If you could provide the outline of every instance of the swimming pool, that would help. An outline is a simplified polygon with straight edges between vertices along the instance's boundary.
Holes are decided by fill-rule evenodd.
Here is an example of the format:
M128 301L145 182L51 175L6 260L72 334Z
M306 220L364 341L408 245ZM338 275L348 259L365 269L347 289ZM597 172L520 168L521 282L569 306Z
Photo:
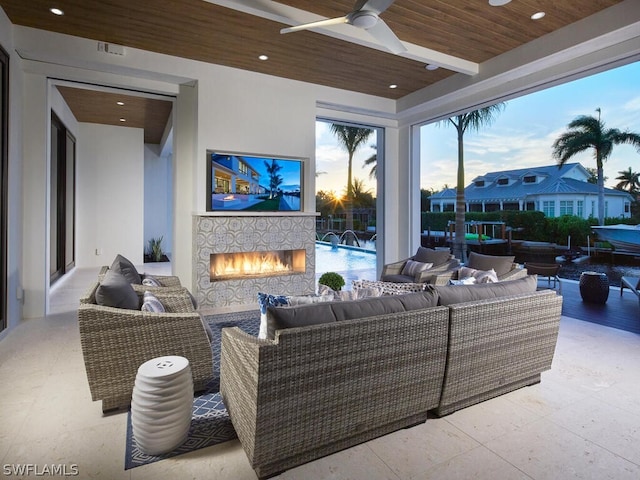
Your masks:
M323 273L331 271L338 273L344 277L346 283L345 288L350 290L352 281L358 279L377 280L376 267L376 253L372 250L367 250L341 245L334 247L331 244L322 242L316 242L316 282Z

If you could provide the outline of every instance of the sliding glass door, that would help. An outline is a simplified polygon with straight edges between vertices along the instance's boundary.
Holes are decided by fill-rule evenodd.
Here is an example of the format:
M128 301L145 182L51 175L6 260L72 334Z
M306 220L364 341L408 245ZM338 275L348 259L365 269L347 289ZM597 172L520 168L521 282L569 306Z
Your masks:
M7 53L0 46L0 332L7 327L7 260L8 252L7 248L8 184L8 90L9 77L8 73L9 65L9 58Z
M75 265L75 139L56 115L52 111L51 126L50 207L50 282L53 283Z

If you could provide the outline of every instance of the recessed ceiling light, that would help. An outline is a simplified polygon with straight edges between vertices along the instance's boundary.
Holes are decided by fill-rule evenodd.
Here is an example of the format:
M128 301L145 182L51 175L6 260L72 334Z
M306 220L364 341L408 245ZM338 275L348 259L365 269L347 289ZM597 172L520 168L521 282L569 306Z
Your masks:
M117 103L117 105L122 106L126 105L123 103L125 102L119 101L115 103Z
M545 16L545 12L537 12L531 16L531 19L536 20L538 20L544 17Z
M55 15L56 15L60 16L65 14L64 13L61 9L53 7L51 9L50 7L50 12Z
M511 0L489 0L489 4L492 6L502 6L507 4L511 2Z
M396 84L392 84L388 86L390 87L388 88L392 89L396 89L398 86Z
M118 119L121 121L119 122L126 122L126 120L127 119L123 118Z
M425 67L426 69L430 71L436 70L440 67L439 66L432 64L427 64Z
M264 61L268 60L270 58L267 55L263 54L258 56L259 60Z

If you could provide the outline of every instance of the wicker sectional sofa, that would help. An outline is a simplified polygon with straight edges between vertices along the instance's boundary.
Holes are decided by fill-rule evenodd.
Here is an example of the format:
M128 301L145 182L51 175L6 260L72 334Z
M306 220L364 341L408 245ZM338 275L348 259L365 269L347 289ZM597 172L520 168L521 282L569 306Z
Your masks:
M406 298L422 295L436 298L434 306L398 311L379 302L394 302L386 297L345 302L349 304L362 303L355 309L364 313L362 318L342 319L346 316L333 304L319 304L269 309L270 314L280 315L277 310L308 323L314 309L328 320L323 323L276 330L275 339L260 340L234 328L223 329L221 353L221 391L235 429L251 464L260 478L268 477L295 466L388 433L426 420L428 412L444 415L473 404L540 381L540 374L551 367L559 326L562 298L553 291L535 291L535 276L501 284L428 287L428 292L402 295ZM507 284L517 284L520 288L509 289ZM464 301L455 302L456 294Z

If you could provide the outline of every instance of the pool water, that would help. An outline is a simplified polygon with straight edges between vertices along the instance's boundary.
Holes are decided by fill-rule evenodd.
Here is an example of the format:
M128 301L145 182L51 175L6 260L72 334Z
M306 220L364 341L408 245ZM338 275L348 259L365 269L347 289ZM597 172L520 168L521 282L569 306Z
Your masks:
M338 273L344 277L346 282L345 289L351 289L351 285L352 281L357 279L376 280L376 253L373 251L347 247L342 245L335 247L325 244L316 242L316 282L321 275L326 272L334 272Z

